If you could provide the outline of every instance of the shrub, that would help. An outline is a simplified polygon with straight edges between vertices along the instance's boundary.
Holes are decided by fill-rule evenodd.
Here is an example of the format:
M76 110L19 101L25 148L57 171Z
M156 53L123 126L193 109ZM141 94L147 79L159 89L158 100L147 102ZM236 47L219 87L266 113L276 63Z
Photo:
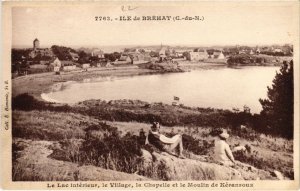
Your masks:
M278 170L284 174L287 177L291 179L294 179L294 172L292 168L286 162L279 159L270 158L268 159L265 158L260 155L259 152L255 151L251 152L243 151L238 151L233 153L235 159L244 163L246 163L260 169L267 171L273 172L274 170Z
M12 104L12 108L13 110L18 109L27 111L32 110L39 106L42 106L42 103L38 101L32 96L26 93L18 95L14 99L13 97Z

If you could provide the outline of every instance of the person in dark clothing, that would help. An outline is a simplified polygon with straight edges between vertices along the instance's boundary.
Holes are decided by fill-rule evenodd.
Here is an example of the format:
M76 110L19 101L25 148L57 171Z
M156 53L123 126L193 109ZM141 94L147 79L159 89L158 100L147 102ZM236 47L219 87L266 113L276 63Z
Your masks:
M182 136L179 134L176 135L171 138L167 137L159 132L160 128L160 124L158 122L154 122L148 135L146 143L147 142L148 142L160 150L163 151L170 153L170 154L174 155L174 151L177 147L178 148L178 152L177 156L181 158L185 158L182 153L183 151Z

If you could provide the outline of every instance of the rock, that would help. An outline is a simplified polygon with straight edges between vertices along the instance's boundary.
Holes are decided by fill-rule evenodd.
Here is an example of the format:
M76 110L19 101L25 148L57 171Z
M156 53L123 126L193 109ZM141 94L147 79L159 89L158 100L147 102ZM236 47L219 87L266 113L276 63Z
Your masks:
M152 156L157 159L151 163L153 164L149 166L151 166L161 170L158 174L163 174L166 180L243 180L240 172L232 168L219 165L214 163L202 162L197 160L189 159L181 159L163 152L160 154L153 151ZM148 151L142 150L144 161L144 165L149 165L150 155L151 155Z
M242 125L241 124L240 129L246 129L247 128L246 125Z
M276 177L280 180L284 180L284 177L281 172L280 172L276 170L273 171L273 172Z
M207 157L203 156L194 155L190 155L190 158L182 159L176 157L168 154L164 152L160 153L154 151L151 153L146 150L142 150L144 161L144 169L148 168L157 171L152 174L151 178L155 179L164 180L222 180L267 180L273 179L269 172L262 170L256 168L250 165L236 161L236 165L232 167L229 167L210 162L212 160L207 160Z
M142 153L142 157L145 163L146 161L148 163L153 161L153 158L150 152L146 150L142 149L141 148Z
M248 170L252 171L252 172L256 170L253 166L249 166L248 169Z

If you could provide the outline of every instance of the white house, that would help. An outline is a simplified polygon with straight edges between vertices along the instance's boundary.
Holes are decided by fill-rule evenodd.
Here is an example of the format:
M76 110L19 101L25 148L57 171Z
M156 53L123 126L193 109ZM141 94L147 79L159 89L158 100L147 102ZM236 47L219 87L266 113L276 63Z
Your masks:
M282 53L283 51L279 48L277 48L272 51L275 53Z
M57 58L53 59L55 60L50 61L50 65L54 67L61 67L61 61Z
M77 69L76 68L75 62L74 64L72 61L71 61L61 61L62 65L62 69L65 71L69 71Z
M193 61L193 60L197 61L207 59L209 56L207 52L208 51L202 50L201 51L195 52L189 52L187 55L187 60Z
M118 64L131 64L132 62L132 58L131 60L130 56L126 55L121 55L121 56L118 60L113 63Z
M218 52L214 52L213 54L213 58L218 59L224 59L225 57L222 51Z
M85 69L90 68L90 64L88 63L84 63L83 65L82 63L82 68Z

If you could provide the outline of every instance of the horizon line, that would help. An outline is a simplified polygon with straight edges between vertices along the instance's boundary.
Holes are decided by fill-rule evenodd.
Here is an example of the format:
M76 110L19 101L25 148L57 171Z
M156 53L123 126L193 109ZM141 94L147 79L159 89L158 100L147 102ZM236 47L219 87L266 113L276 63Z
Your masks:
M222 47L231 46L271 46L278 45L276 46L293 45L294 44L286 42L288 43L274 43L256 44L252 43L234 44L201 44L203 45L197 44L153 44L129 44L109 45L66 45L56 44L41 46L39 47L45 48L49 48L54 45L68 47L73 48L71 47L82 48L87 48L106 47L119 47L117 46L123 47L127 46L131 47L146 46L170 46L189 47L207 47L224 46ZM32 48L32 45L12 45L12 48L21 48L19 47L28 48Z

